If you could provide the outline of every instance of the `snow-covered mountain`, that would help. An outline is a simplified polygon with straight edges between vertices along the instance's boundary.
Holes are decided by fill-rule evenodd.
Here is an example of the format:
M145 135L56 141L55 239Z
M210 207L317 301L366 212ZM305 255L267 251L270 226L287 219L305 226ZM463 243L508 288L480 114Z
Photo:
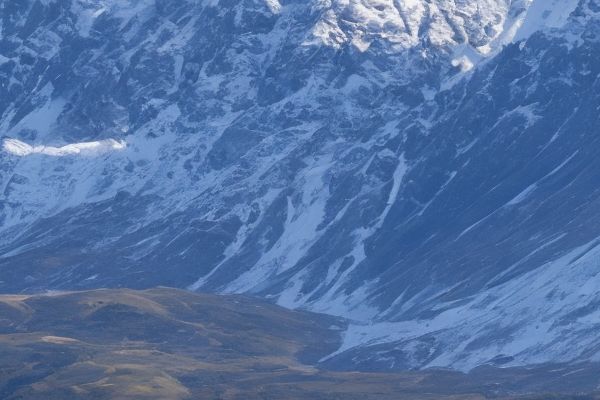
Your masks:
M434 366L470 367L487 362L510 364L597 359L600 351L598 308L600 234L598 176L600 88L600 2L596 0L126 0L0 0L0 210L0 292L74 288L176 286L202 291L254 293L292 308L301 307L353 319L342 349L323 362L395 368Z

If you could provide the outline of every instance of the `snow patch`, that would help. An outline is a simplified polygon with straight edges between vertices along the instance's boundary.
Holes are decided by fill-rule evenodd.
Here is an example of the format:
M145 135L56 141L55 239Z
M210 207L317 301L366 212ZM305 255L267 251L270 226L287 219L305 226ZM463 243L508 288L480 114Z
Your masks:
M537 186L537 184L533 183L535 184L530 185L511 200L507 203L507 206L512 206L517 205L521 203L526 200L528 196L536 190Z
M553 28L560 28L566 23L570 15L577 7L579 0L533 0L524 19L523 20L513 40L518 41L527 38L537 31L542 29Z
M59 147L40 145L30 145L17 139L5 139L3 143L3 150L7 153L22 157L35 154L39 154L56 157L60 157L72 155L90 156L94 156L114 151L119 151L124 149L128 146L125 141L121 140L110 139L99 141L75 143Z
M279 1L277 0L266 0L266 3L272 13L276 14L280 13L282 7Z

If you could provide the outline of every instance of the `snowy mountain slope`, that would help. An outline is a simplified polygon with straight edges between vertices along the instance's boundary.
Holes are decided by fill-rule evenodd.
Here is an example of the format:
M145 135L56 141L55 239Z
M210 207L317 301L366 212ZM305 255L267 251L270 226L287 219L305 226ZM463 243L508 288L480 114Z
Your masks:
M581 283L575 264L593 272L593 258L571 265L563 258L600 237L595 218L596 190L594 168L596 161L598 46L596 39L599 6L594 0L576 2L486 0L374 1L92 1L49 0L25 2L0 1L0 128L4 139L0 162L0 290L4 292L108 286L146 287L164 285L223 292L251 292L287 305L351 317L357 323L348 333L345 352L329 362L351 355L355 362L400 367L448 365L466 368L499 356L516 364L594 356L593 317L566 331L556 322L578 312L571 296L554 295L544 304L527 288L534 278L541 288L560 280L557 290L567 294ZM552 341L561 336L588 344L568 356ZM542 342L526 342L535 320L547 318ZM514 292L523 300L511 305L506 296ZM581 299L594 312L594 295ZM477 330L469 346L456 345ZM499 325L508 333L493 337Z
M346 334L344 345L329 358L342 365L350 358L353 364L377 365L384 368L405 368L417 365L431 367L451 365L456 368L467 369L489 362L499 365L517 365L586 360L598 361L600 357L600 340L596 334L598 326L598 244L594 242L580 247L567 254L524 275L479 293L460 303L438 305L439 314L427 320L388 322L352 326ZM366 351L362 345L368 342L370 346ZM336 354L341 354L341 360L336 359Z

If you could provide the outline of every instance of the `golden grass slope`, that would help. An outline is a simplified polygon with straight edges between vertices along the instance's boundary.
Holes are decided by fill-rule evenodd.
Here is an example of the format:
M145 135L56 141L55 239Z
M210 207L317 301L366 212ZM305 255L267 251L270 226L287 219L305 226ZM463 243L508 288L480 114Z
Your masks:
M378 372L341 372L321 370L316 361L337 349L346 321L331 317L286 309L249 297L208 295L164 288L138 291L124 289L58 293L32 296L0 296L0 399L50 400L55 399L302 399L358 399L460 399L509 398L528 395L547 398L536 393L554 391L562 396L595 387L600 376L598 367L589 365L574 374L572 367L540 367L533 369L481 369L468 375L451 371L433 371L390 373ZM583 382L579 387L563 388L572 384L576 378ZM557 376L571 376L561 386Z

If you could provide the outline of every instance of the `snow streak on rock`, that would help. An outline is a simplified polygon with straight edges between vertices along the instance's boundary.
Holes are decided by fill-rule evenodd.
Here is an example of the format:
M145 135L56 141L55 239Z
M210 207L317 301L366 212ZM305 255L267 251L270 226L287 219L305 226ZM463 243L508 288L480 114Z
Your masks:
M19 156L26 156L34 154L40 154L57 157L72 155L78 155L91 156L113 151L119 151L125 149L126 145L125 141L110 139L99 141L90 142L74 143L58 147L52 146L35 145L33 146L16 139L5 139L3 146L4 151L11 154Z

